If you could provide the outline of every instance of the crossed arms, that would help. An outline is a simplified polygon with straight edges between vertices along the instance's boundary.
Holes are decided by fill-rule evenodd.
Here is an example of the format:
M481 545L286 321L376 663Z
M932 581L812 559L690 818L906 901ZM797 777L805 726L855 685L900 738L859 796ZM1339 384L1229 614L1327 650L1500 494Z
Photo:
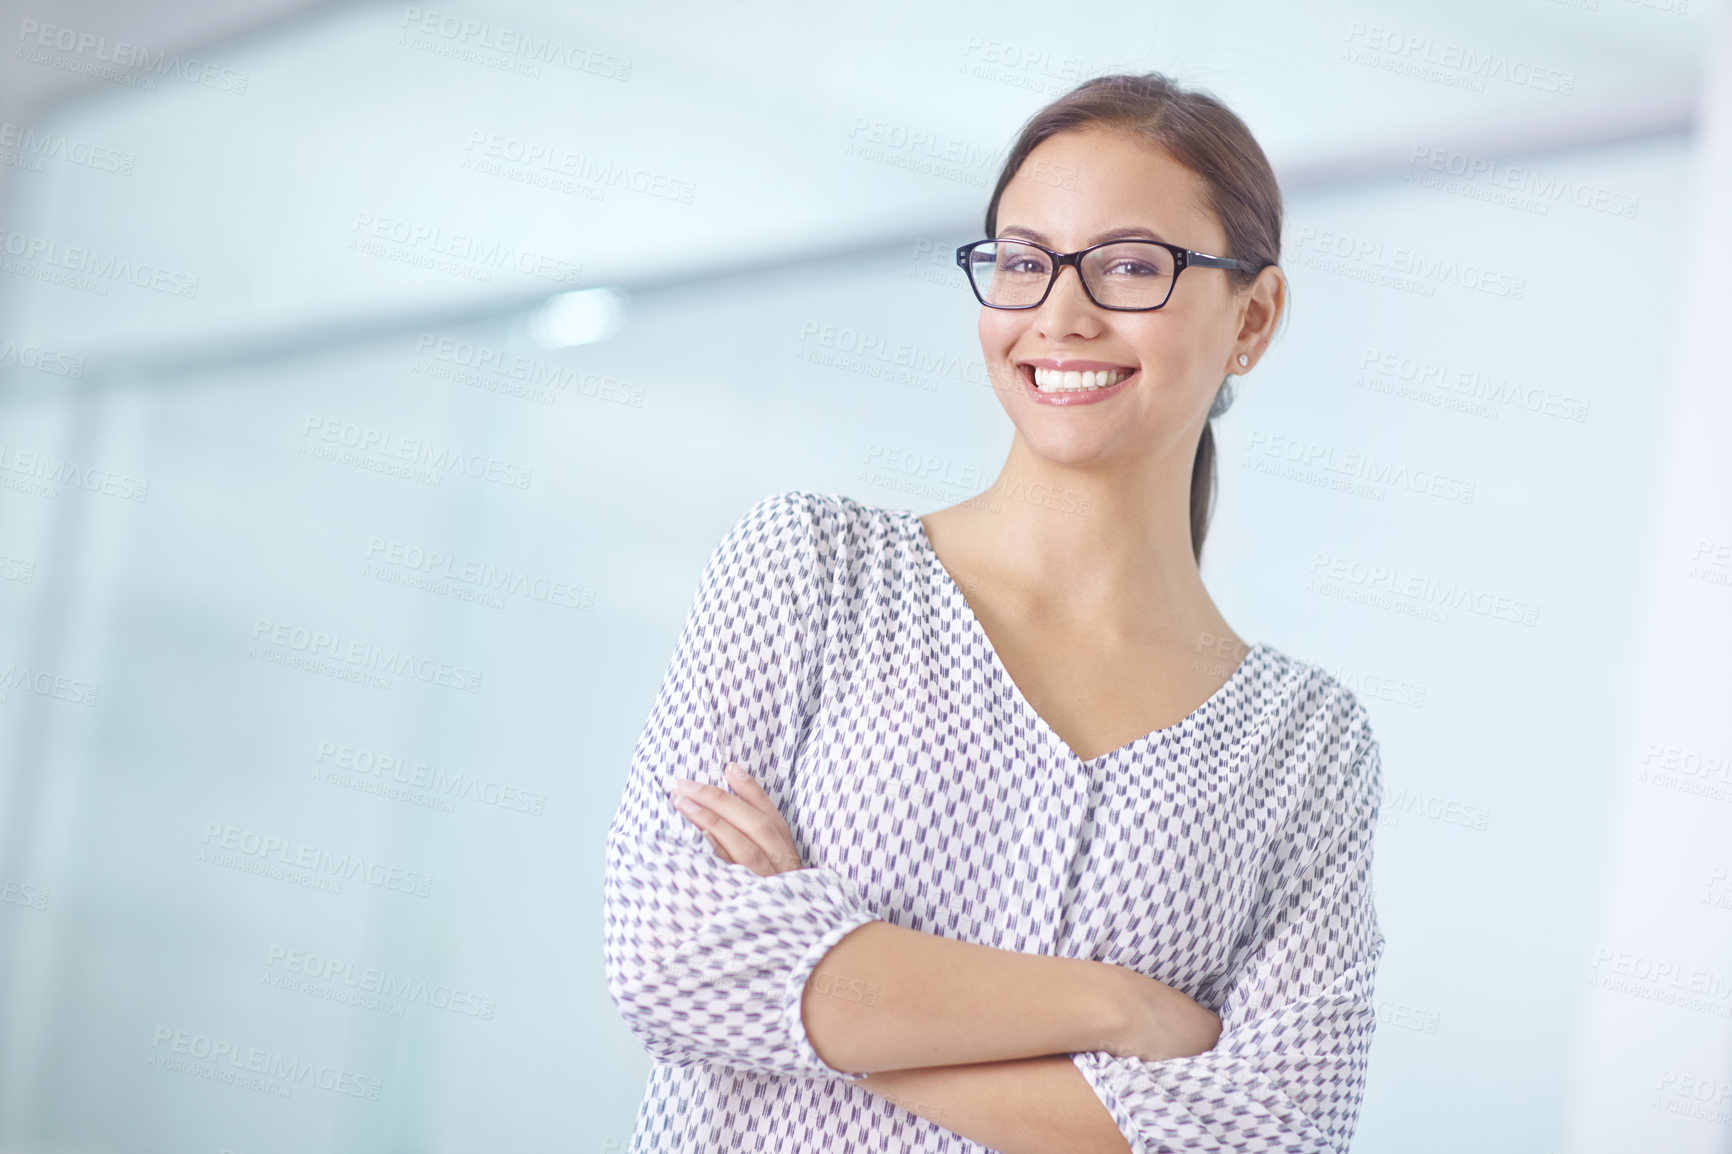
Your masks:
M1219 1017L1173 988L1127 968L1097 961L1017 952L926 934L881 920L851 929L815 966L803 985L801 1017L809 1042L823 1062L838 1070L869 1072L860 1087L1002 1154L1063 1151L1128 1153L1130 1147L1099 1098L1067 1055L1075 1051L1103 1050L1157 1060L1206 1052L1219 1037ZM675 807L700 830L717 857L765 877L801 867L799 852L786 822L762 787L737 764L724 773L729 789L683 780L672 782Z

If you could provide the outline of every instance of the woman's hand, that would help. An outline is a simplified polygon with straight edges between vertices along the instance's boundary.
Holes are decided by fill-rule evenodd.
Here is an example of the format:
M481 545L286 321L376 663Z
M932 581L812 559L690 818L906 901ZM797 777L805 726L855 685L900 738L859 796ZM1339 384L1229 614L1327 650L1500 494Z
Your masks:
M737 763L730 763L725 774L735 792L730 793L716 787L681 779L669 785L676 806L687 819L702 829L714 852L724 861L745 866L762 877L803 868L789 828L765 792Z
M1117 1001L1127 1009L1119 1027L1104 1048L1113 1055L1151 1061L1193 1056L1212 1050L1221 1035L1221 1022L1219 1016L1169 985L1125 967L1112 966L1123 988Z

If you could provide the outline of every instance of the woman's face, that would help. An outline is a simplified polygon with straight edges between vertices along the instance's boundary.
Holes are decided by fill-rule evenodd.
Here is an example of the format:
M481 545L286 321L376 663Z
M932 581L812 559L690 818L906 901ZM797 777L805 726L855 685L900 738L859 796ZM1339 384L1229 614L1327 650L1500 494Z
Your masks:
M1147 464L1175 453L1187 476L1208 407L1241 352L1256 360L1272 326L1270 291L1234 292L1225 270L1192 267L1179 275L1167 304L1153 311L1131 312L1099 309L1085 295L1074 267L1066 267L1041 307L1022 310L980 309L979 332L987 370L1002 404L1028 446L1041 456L1072 467L1122 460ZM1058 133L1033 149L1001 195L996 222L998 238L1027 238L1059 252L1073 252L1107 239L1141 235L1212 255L1228 255L1223 228L1207 205L1203 181L1159 148L1116 132L1088 128ZM1038 366L1063 370L1117 369L1128 373L1123 384L1104 394L1039 390L1032 370ZM1257 288L1275 284L1279 274L1270 270Z

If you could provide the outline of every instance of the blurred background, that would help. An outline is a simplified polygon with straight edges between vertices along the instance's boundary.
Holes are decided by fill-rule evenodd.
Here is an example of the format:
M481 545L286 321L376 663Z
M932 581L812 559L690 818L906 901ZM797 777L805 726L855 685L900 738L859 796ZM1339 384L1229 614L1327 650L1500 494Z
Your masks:
M990 485L1012 431L981 371L974 302L949 252L976 237L998 166L1025 117L1088 76L1155 69L1224 98L1262 141L1288 193L1289 324L1217 425L1221 485L1203 575L1237 632L1327 668L1366 702L1383 745L1386 789L1375 876L1386 953L1358 1151L1732 1151L1732 376L1717 343L1732 305L1732 29L1711 0L1167 0L859 5L825 0L425 5L243 0L0 2L0 1151L624 1151L649 1065L608 998L601 957L602 842L707 553L755 499L796 488L927 513Z

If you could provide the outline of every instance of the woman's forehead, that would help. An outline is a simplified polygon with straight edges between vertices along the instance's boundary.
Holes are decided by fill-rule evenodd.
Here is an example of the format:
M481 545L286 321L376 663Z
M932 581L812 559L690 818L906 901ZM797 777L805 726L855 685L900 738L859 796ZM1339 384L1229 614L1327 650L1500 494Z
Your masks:
M1219 227L1207 205L1202 180L1154 143L1137 141L1119 132L1074 129L1048 138L1029 153L1001 195L995 225L1001 235L1008 228L1046 236L1052 241L1081 247L1115 233L1142 230L1159 238L1193 247L1219 241Z

